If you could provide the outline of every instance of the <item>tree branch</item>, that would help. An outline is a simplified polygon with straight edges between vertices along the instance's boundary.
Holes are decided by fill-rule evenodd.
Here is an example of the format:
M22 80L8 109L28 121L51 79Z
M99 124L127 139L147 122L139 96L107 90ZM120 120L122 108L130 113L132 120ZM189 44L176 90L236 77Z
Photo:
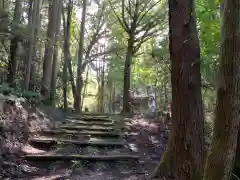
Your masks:
M133 17L131 24L131 34L135 34L135 33L137 26L138 17L139 7L139 0L136 0L135 7L135 9Z
M121 14L123 23L124 23L125 27L127 27L127 29L130 29L128 24L125 18L125 5L124 4L125 0L122 0L122 5L121 6L122 10Z
M125 7L128 13L130 18L133 18L132 13L131 2L130 1L132 0L128 0L128 8L125 4Z
M136 35L144 31L145 33L145 31L149 31L155 27L160 23L157 21L158 17L157 17L155 18L154 18L148 22L141 26L142 25L138 24L138 28L140 25L141 28L135 31L135 35Z
M135 45L133 52L134 55L139 49L143 43L152 38L155 36L160 35L156 32L160 31L157 29L151 32L149 31L153 29L151 28L150 28L146 30L143 35L139 38L135 39L135 43L138 42L137 45Z
M146 10L145 11L139 18L138 23L137 21L137 25L139 25L146 15L161 1L157 1L154 3ZM149 4L151 2L150 0Z
M86 54L85 59L88 59L90 55L90 53L92 49L92 47L93 47L96 42L97 44L97 42L102 36L103 35L106 33L104 31L100 33L99 32L95 32L92 38L88 47L86 51Z
M91 59L95 57L106 55L112 53L117 53L118 51L125 50L125 48L111 48L103 52L93 54L88 58Z
M122 21L120 17L119 17L114 9L114 8L109 0L109 4L115 16L122 27L126 32L129 32L129 27L125 26L124 22Z

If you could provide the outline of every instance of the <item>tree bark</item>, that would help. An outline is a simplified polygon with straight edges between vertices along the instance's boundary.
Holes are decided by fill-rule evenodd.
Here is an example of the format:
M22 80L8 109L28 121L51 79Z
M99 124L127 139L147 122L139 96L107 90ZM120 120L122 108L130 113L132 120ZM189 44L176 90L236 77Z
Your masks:
M64 106L64 110L66 111L68 107L67 98L68 74L68 68L70 61L71 61L69 57L70 57L69 50L70 52L70 42L69 44L70 38L70 28L71 24L72 14L73 5L71 0L69 0L67 10L67 20L65 23L65 17L64 20L64 48L63 46L64 51L64 55L63 72L63 86ZM63 13L63 18L64 16L64 11ZM69 70L70 72L71 68L71 66Z
M112 106L113 102L112 98L113 90L113 82L110 76L108 76L108 84L107 82L108 88L108 109L109 113L112 113Z
M84 38L85 24L86 14L87 4L87 0L83 0L82 11L82 16L80 30L80 39L79 43L78 58L77 74L76 83L76 88L75 103L74 102L76 112L80 112L81 110L81 93L83 84L82 71L83 54L84 52Z
M232 168L234 161L235 154L238 134L239 128L239 119L238 115L240 110L239 106L240 92L239 94L240 82L240 55L239 53L240 39L239 35L240 31L240 2L236 0L226 0L224 3L223 23L222 30L222 41L220 49L220 59L219 80L217 94L217 103L215 111L215 115L213 137L212 142L210 148L210 152L208 156L205 168L204 176L204 180L210 180L214 179L223 180L229 180L231 176Z
M105 81L105 71L104 73L105 69L103 64L102 70L101 73L100 77L101 75L101 78L100 83L101 81L100 90L100 113L104 113L104 95ZM104 64L104 60L103 63Z
M17 64L17 54L19 38L16 36L11 40L10 47L10 57L8 65L8 73L7 80L10 85L14 87L15 85L16 76ZM15 2L14 15L13 19L13 23L20 24L21 14L21 6L22 0L18 0L16 1Z
M33 51L32 60L30 74L29 90L34 90L36 85L35 78L36 80L37 69L39 65L40 61L39 55L37 54L39 46L39 36L41 24L40 7L41 3L42 5L42 0L40 0L36 2L40 3L39 4L37 11L35 21L36 19L36 25L34 30L34 34Z
M81 106L81 110L82 112L85 97L87 93L87 88L89 76L89 68L88 66L85 80L84 86L82 98Z
M125 62L124 69L124 89L123 102L123 106L122 113L125 114L129 114L131 111L130 105L129 100L130 102L130 96L129 92L130 88L130 80L131 68L133 52L133 45L134 37L131 37L131 35L128 41L128 45L127 49Z
M153 177L156 176L162 175L161 172L165 171L172 173L175 179L180 180L199 180L202 178L205 156L204 124L203 106L201 92L200 58L200 50L196 24L194 0L179 1L176 4L175 0L169 0L169 44L171 64L172 103L171 109L172 113L172 126L169 143L166 151L162 159L159 167L154 172Z
M117 83L113 82L113 86L112 95L112 99L111 97L112 101L112 112L115 113L116 111L116 102L115 104L116 98L116 86L115 88L116 84Z
M40 8L40 1L36 0L34 1L32 1L31 9L29 11L29 28L31 29L30 40L28 44L27 58L25 63L24 76L24 87L23 85L24 90L28 90L29 89L30 81L30 77L32 68L31 68L33 61L34 50L36 50L36 48L34 48L35 43L36 39L36 34L35 36L36 31L36 27L38 22L37 18L38 19Z
M164 105L163 108L164 106L164 111L168 110L167 109L168 103L168 97L167 86L167 82L166 79L163 86L164 86L163 90L164 88Z
M53 55L54 48L55 36L56 31L55 31L57 23L58 5L59 1L57 0L52 0L49 5L49 20L47 34L47 38L45 46L44 58L43 67L43 73L41 89L41 93L45 99L48 99L49 98L51 77L52 73Z
M70 83L71 81L72 93L73 97L75 97L76 93L76 88L74 78L72 67L72 62L71 64L72 59L69 57L68 67L69 75Z
M51 82L50 99L51 104L55 107L56 96L56 92L57 76L59 68L58 51L60 39L60 35L61 21L61 17L63 5L61 1L60 1L58 5L58 9L57 18L56 27L55 32L56 30L54 47L53 56L53 60L52 71Z
M233 167L233 171L232 171L236 176L240 177L240 131L238 132L237 143L236 151L235 155L236 153L235 162Z

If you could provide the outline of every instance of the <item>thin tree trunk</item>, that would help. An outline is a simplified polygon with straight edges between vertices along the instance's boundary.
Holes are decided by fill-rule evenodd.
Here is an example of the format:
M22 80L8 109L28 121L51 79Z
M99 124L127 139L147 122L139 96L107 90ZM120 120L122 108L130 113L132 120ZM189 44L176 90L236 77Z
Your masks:
M129 100L130 102L130 91L129 93L130 87L130 80L131 68L133 52L133 42L134 38L132 37L130 37L128 41L128 45L127 49L125 62L124 69L124 86L123 105L122 113L125 114L127 114L131 112L130 105Z
M113 103L112 104L112 112L115 113L116 109L116 105L115 100L116 102L116 98L115 95L116 97L115 83L114 81L113 83L113 87L112 98L112 102L115 102Z
M154 98L156 109L155 107L155 112L154 112L156 116L157 108L161 109L160 108L159 106L158 108L157 101L157 82L158 82L156 78L154 85Z
M108 107L109 113L112 113L112 101L113 103L112 99L112 96L113 92L112 94L113 86L112 80L109 76L108 78L108 91L109 89L108 99L109 103L108 101Z
M194 0L179 1L176 4L174 0L169 0L169 44L171 64L172 103L172 127L168 146L159 166L155 171L153 176L160 176L167 172L174 174L174 179L181 180L200 180L202 179L205 156L204 125L203 105L202 101L201 90L200 59L200 50L196 24Z
M168 98L167 87L167 83L165 80L164 85L164 104L163 108L164 106L164 111L168 110L167 109L168 103Z
M212 142L210 148L210 152L208 156L205 168L204 176L204 180L210 180L214 179L223 180L229 180L231 176L232 168L234 161L235 154L237 142L238 133L239 129L239 119L238 115L240 110L239 103L240 95L239 91L240 87L240 56L239 51L240 43L240 39L239 35L240 31L240 2L236 0L226 0L224 3L223 24L222 29L222 41L220 55L220 60L219 81L217 93L217 102L215 112L215 116L213 136Z
M101 99L100 95L101 97L101 76L100 78L101 73L100 60L100 58L98 58L96 62L97 74L98 89L97 98L97 103L98 101L97 106L97 112L100 113ZM98 48L99 53L101 52Z
M64 48L63 46L64 51L64 55L63 72L63 89L64 103L64 107L65 111L66 111L68 107L67 99L67 95L68 77L68 68L71 62L70 58L69 60L70 54L69 55L70 48L70 42L69 44L70 38L70 29L72 17L72 11L73 7L72 0L69 0L67 8L67 20L65 23L64 12L63 10L64 28ZM72 68L70 67L69 71L72 71ZM71 74L70 75L71 77Z
M82 11L82 15L80 31L80 39L79 43L78 60L77 73L76 84L76 94L74 99L75 101L74 106L75 104L75 110L78 112L82 111L81 110L81 92L83 84L82 71L83 54L84 50L84 40L85 24L86 14L87 4L87 0L83 0Z
M5 5L4 1L6 0L0 0L0 9L3 10L4 10L4 3Z
M103 64L101 75L101 79L100 83L101 81L100 89L101 87L100 92L100 113L104 113L104 89L105 81L104 76L105 78L105 74L104 70L105 72L104 66ZM104 64L104 61L103 62Z
M89 68L88 66L86 76L85 83L83 91L82 99L81 104L81 110L82 112L85 97L87 90L88 81L89 75Z
M45 99L49 99L50 87L52 71L53 57L54 46L56 29L57 21L58 7L58 3L61 1L56 0L52 0L49 5L49 20L47 34L47 38L45 46L44 58L43 67L43 72L41 88L41 93Z
M38 76L39 72L40 71L36 71L39 69L41 62L41 50L42 48L39 35L40 37L41 22L41 18L42 20L40 13L41 8L40 5L41 5L43 1L41 0L39 0L39 12L37 13L36 24L37 24L35 30L35 38L33 48L33 60L31 65L30 82L29 88L30 90L34 90L36 86L36 77Z
M17 57L18 43L19 41L17 37L16 36L11 40L10 47L10 54L8 66L8 75L7 80L10 85L14 87L15 85L16 76L17 64ZM15 1L14 15L13 19L13 23L18 24L20 24L21 14L21 6L22 0L19 0Z
M68 67L69 75L69 79L71 83L72 90L72 94L74 98L76 94L76 86L75 85L73 72L72 67L72 62L71 64L72 59L69 57Z
M61 21L61 17L63 5L61 1L60 1L58 5L57 22L56 26L55 43L53 54L53 60L52 71L51 82L50 99L51 104L55 107L56 89L57 80L57 76L59 68L58 51L60 39L60 35Z
M39 14L40 8L40 1L36 0L34 1L32 1L32 9L30 9L29 16L30 16L29 21L29 26L31 29L30 40L28 44L28 52L26 61L25 65L24 74L24 87L22 87L26 90L28 90L30 85L31 70L32 70L31 66L32 66L34 54L36 53L33 51L37 49L35 48L34 47L36 39L36 28L38 21Z

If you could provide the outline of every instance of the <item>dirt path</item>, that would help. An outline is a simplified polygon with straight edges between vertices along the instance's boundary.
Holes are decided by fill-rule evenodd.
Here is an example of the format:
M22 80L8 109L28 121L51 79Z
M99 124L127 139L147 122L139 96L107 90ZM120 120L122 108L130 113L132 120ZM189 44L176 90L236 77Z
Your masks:
M134 180L145 179L153 170L158 163L165 148L167 140L167 130L159 120L155 121L141 118L142 117L123 120L120 116L116 117L103 117L91 116L79 118L79 117L72 116L66 118L64 122L55 129L42 131L37 133L29 138L29 143L23 148L24 158L21 160L25 168L23 173L17 179L36 180L75 180Z

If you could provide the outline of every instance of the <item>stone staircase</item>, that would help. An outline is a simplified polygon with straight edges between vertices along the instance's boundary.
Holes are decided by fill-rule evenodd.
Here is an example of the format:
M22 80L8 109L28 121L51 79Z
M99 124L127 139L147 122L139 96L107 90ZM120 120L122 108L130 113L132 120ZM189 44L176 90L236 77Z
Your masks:
M103 116L97 115L93 116L89 115L72 115L65 118L65 119L57 128L49 130L43 130L30 138L29 139L29 144L35 148L41 149L41 152L34 153L25 155L24 159L28 161L74 161L89 161L93 162L104 161L128 161L138 162L138 156L128 148L128 146L124 139L124 123L117 121L112 118L108 116Z

